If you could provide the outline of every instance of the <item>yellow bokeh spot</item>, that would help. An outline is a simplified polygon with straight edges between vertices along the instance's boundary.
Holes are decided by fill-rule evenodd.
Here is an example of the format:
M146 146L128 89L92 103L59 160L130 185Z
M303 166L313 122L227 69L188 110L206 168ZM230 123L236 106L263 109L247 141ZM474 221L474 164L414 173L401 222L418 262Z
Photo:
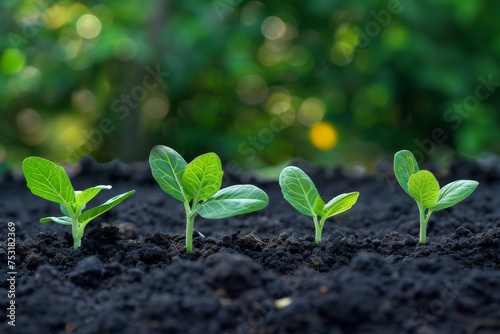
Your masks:
M47 23L46 25L48 29L56 29L61 27L66 24L70 18L65 7L56 4L49 8L45 11L45 18Z
M80 17L76 23L76 27L78 34L82 37L86 39L92 39L96 37L100 34L102 27L100 20L95 16L91 14L85 14Z
M325 122L321 122L311 127L309 134L310 139L313 145L317 148L321 150L328 150L332 148L336 145L338 140L338 136L337 132L333 126L329 123Z

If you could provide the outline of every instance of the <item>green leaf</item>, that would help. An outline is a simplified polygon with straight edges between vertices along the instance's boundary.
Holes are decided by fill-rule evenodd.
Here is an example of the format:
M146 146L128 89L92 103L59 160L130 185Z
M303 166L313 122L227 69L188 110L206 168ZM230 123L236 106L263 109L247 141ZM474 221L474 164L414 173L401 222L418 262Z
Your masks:
M231 217L236 215L248 213L260 210L267 206L269 200L267 194L256 186L250 185L235 185L223 189L219 191L212 197L199 205L198 205L197 210L200 215L201 216L208 219L221 219Z
M135 193L135 189L128 192L114 197L110 199L104 203L98 206L88 210L81 214L78 219L81 224L85 225L93 219L98 216L106 212L123 201L130 196Z
M75 199L77 207L81 207L80 211L83 209L84 205L94 198L94 197L98 195L100 191L104 189L108 190L112 188L112 186L108 185L97 185L99 186L92 187L80 192L76 192L76 194Z
M284 197L296 210L305 215L313 217L317 215L314 209L317 198L319 194L313 182L306 173L299 168L292 166L284 168L279 177L279 183Z
M158 145L153 148L150 154L149 162L151 167L153 177L160 186L163 191L181 202L187 202L191 199L184 192L182 186L182 177L187 164L185 160L174 150L165 146Z
M72 225L72 221L70 217L65 216L61 217L47 217L39 219L40 223L44 223L53 222L64 225Z
M459 180L450 183L446 185L441 189L439 193L439 197L437 203L431 209L432 211L436 211L448 208L458 203L466 198L476 189L479 184L478 182L470 180Z
M68 205L74 202L75 198L75 192L67 174L64 169L48 160L36 157L29 157L24 160L22 164L22 168L26 179L28 188L30 189L32 193L47 200L58 203L63 203Z
M323 215L323 211L325 207L325 203L323 199L322 199L320 195L319 194L313 206L313 209L316 215L322 216Z
M325 205L324 210L324 216L329 217L339 214L348 210L355 204L359 196L359 192L352 192L350 193L342 194L337 196L331 200Z
M220 158L214 153L207 153L196 158L186 166L182 179L182 185L185 193L192 197L197 202L206 200L214 195L221 188L223 172Z
M408 187L408 183L410 176L414 174L419 171L418 164L414 156L410 151L406 150L401 150L395 154L394 161L394 172L397 180L400 185L405 192L410 195Z
M432 173L426 170L422 170L410 176L408 184L410 195L423 209L427 209L433 207L437 203L440 191L439 183L438 182Z

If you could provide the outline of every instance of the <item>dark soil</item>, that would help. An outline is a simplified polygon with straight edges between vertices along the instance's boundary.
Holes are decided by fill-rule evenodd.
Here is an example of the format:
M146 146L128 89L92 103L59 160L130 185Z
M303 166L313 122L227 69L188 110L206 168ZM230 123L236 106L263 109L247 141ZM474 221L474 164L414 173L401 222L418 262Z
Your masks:
M418 245L418 212L415 203L399 188L391 174L391 163L381 163L376 175L356 178L344 175L341 170L322 171L304 167L314 180L325 199L343 192L360 191L358 203L349 211L327 221L321 245L314 244L313 223L309 217L301 216L283 199L277 183L242 179L234 176L226 180L226 184L249 182L258 185L269 194L270 204L264 211L217 221L210 221L197 217L195 226L205 237L195 236L193 253L187 256L184 251L184 217L182 205L161 191L152 178L147 163L128 166L117 163L103 166L84 160L81 171L72 179L76 189L99 184L111 184L114 188L92 202L97 203L124 191L136 188L136 194L89 225L79 250L73 250L69 226L37 223L40 217L59 214L57 204L43 201L29 192L23 179L5 175L0 183L0 262L0 305L3 312L0 333L361 333L440 333L491 334L500 332L500 172L497 164L483 166L461 162L451 166L448 174L439 174L440 185L459 178L475 179L481 184L468 199L454 207L434 214L429 224L427 245ZM7 244L8 222L14 222L16 235L15 328L8 325L6 316L8 304Z

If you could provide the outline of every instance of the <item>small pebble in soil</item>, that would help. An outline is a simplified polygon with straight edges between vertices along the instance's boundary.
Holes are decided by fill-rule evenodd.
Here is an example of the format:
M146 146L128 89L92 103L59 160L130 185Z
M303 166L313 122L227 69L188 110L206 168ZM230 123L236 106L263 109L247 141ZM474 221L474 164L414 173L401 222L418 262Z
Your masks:
M124 222L119 224L118 225L119 233L124 236L128 239L135 239L138 237L138 233L137 228L133 223L128 222Z

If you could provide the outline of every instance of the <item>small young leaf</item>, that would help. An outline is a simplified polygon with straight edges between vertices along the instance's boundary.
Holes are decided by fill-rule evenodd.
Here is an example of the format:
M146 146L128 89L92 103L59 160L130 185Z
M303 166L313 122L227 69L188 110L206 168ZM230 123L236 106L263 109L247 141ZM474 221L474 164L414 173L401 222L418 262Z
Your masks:
M410 195L408 187L408 183L410 176L414 174L419 171L418 164L414 156L410 151L406 150L401 150L395 154L394 161L394 172L397 180L400 185L405 192Z
M410 176L409 180L408 185L409 192L411 197L424 209L432 208L436 204L438 200L440 189L438 182L432 173L426 170L422 170Z
M85 225L93 219L98 216L106 212L123 201L130 196L135 193L135 189L128 192L114 197L110 199L104 203L98 206L88 210L83 213L78 217L78 221L83 225Z
M186 166L182 179L182 185L186 194L187 194L197 201L203 201L213 196L221 188L223 172L220 158L214 153L207 153L196 158Z
M69 216L70 216L70 214L65 204L60 204L60 210L64 215ZM83 205L79 212L76 212L76 207L72 210L77 214L81 213L81 212L85 207L85 205ZM74 203L73 203L71 207L75 206Z
M103 189L108 190L112 188L112 186L108 185L97 185L99 186L92 187L80 192L75 192L77 193L75 197L76 205L79 209L81 207L80 211L83 210L84 205L94 198Z
M279 179L279 183L284 197L296 210L305 215L312 217L316 216L314 206L319 195L317 188L307 174L299 168L293 166L289 166L282 170Z
M190 200L187 194L184 193L182 186L182 177L187 164L185 160L174 150L165 146L157 145L151 150L149 161L154 179L155 179L160 186L162 190L179 201L184 202Z
M75 192L67 174L63 168L46 159L35 157L29 157L24 160L22 164L22 168L27 181L27 185L31 192L36 195L52 202L68 204L73 203L75 199Z
M450 183L444 186L440 191L438 200L436 204L431 209L432 211L436 211L448 208L458 203L466 198L475 190L479 183L477 181L467 180L458 180Z
M219 191L212 197L199 205L197 209L198 213L203 217L209 219L221 219L231 217L236 215L248 213L260 210L267 206L269 200L267 194L256 186L250 185L235 185L223 189Z
M348 210L355 204L359 196L359 192L353 192L349 193L343 194L337 196L327 203L324 208L324 216L329 217L339 214Z
M321 216L323 215L325 204L324 200L322 199L320 195L318 195L314 204L313 209L316 215Z
M38 221L41 223L44 223L53 222L64 225L72 225L72 221L70 217L64 216L62 217L48 217L42 218Z

